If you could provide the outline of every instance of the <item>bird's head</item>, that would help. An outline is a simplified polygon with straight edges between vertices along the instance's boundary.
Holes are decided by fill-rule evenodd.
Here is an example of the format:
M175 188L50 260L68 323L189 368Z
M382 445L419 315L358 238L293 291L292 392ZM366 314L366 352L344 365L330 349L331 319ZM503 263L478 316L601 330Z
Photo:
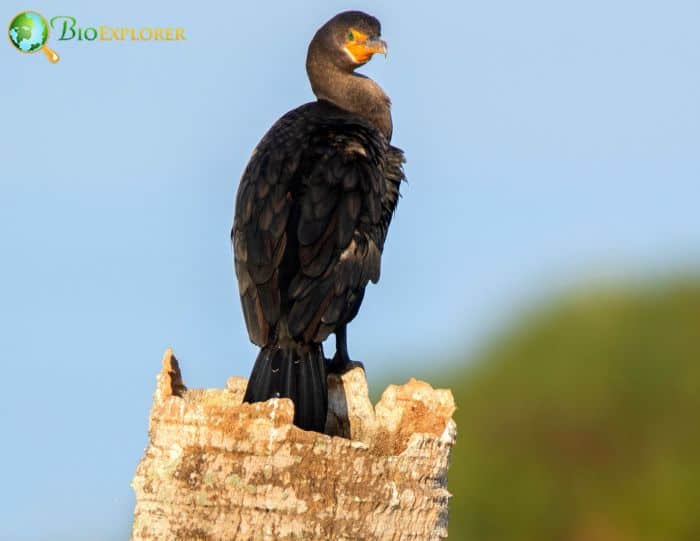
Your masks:
M313 92L318 99L328 101L345 110L363 117L377 127L390 141L392 132L392 123L389 98L378 84L366 76L354 73L354 70L368 62L375 53L387 53L387 45L381 38L381 25L376 18L359 11L347 11L337 15L324 24L315 34L309 46L306 62L306 69Z
M335 16L323 25L316 33L309 47L309 56L322 57L344 71L352 71L368 62L375 53L387 54L387 44L380 37L382 27L376 18L359 11L346 11Z

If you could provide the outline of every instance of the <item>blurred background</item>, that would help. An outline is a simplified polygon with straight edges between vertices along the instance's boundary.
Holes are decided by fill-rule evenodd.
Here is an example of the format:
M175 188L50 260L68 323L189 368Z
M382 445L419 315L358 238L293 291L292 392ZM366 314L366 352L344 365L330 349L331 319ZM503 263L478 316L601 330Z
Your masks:
M79 26L183 26L186 42L158 43L49 41L63 59L51 66L43 55L21 55L8 43L0 48L0 111L5 129L0 132L0 345L3 490L0 494L0 540L113 541L128 539L134 501L129 482L146 443L147 418L163 349L173 346L190 387L223 386L228 375L248 375L256 350L249 342L240 309L228 237L239 176L257 140L281 114L312 98L304 69L306 47L316 28L341 9L363 9L380 18L391 51L362 70L380 83L393 100L394 144L406 150L408 180L387 241L380 285L369 287L362 310L349 332L351 355L365 363L375 395L387 384L415 376L455 390L459 435L453 458L450 539L484 541L695 541L700 538L700 264L700 32L700 5L694 0L590 2L336 2L173 3L164 1L99 3L71 0L44 5L5 0L0 18L7 21L23 9L76 17Z

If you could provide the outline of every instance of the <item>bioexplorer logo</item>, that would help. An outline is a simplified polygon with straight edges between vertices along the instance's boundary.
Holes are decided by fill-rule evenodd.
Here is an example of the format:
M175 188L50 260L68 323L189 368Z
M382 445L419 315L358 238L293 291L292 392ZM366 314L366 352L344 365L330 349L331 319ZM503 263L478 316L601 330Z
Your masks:
M184 27L121 27L105 25L80 27L75 17L62 15L52 17L48 23L46 18L37 12L31 11L24 11L15 16L10 23L8 31L10 42L19 52L31 54L42 50L53 64L59 61L59 55L45 44L52 30L56 36L58 41L69 41L73 40L83 42L106 41L182 41L186 40Z

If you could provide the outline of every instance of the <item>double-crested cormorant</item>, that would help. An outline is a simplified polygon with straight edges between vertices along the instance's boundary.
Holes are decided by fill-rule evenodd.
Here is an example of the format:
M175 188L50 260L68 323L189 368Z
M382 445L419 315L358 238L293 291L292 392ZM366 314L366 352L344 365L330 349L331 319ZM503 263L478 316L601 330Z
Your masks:
M242 176L238 190L231 237L243 311L250 340L261 347L243 399L247 402L263 401L273 397L290 397L295 405L295 425L308 430L323 432L327 413L326 370L343 372L351 362L346 343L346 325L357 315L368 281L377 282L380 275L380 260L388 228L399 196L399 187L403 177L403 151L389 144L393 133L389 98L375 81L353 71L370 60L374 53L387 53L386 43L380 39L380 21L357 10L337 14L317 31L308 48L306 69L316 100L288 112L276 122L257 145ZM321 343L333 332L336 336L337 352L327 367Z

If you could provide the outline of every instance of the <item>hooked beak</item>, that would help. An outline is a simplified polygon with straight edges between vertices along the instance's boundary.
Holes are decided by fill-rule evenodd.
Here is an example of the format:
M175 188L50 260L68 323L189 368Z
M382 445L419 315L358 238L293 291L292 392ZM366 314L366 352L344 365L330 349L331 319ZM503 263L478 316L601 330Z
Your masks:
M355 63L359 64L363 64L369 61L373 55L378 53L386 56L388 48L386 43L384 40L377 38L368 38L362 35L361 38L347 44L346 43L345 49Z
M364 45L371 54L382 54L387 55L388 49L387 43L383 40L378 38L367 40Z

